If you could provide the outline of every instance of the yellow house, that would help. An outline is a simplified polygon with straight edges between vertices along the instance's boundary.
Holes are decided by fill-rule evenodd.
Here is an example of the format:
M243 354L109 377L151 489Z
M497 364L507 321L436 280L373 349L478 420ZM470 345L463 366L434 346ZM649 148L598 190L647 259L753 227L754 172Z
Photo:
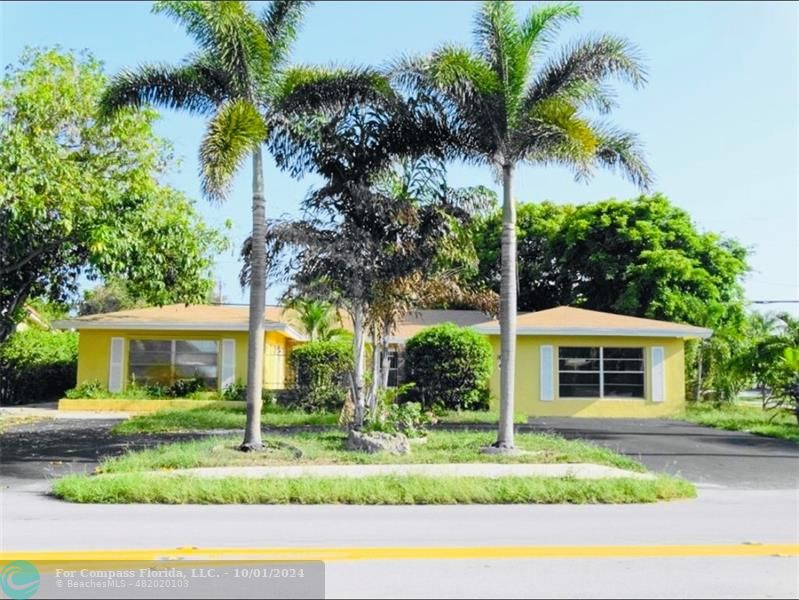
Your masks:
M93 315L55 322L55 327L80 330L77 383L96 381L113 393L122 391L133 381L159 381L167 383L179 378L203 377L210 389L223 389L236 382L246 382L248 311L246 306L171 305ZM270 307L265 313L264 388L279 389L285 387L288 354L292 345L306 340L306 336L289 324L277 318L283 311L278 307Z
M710 337L712 330L694 326L567 307L560 307L519 315L517 319L517 352L515 370L515 411L530 416L630 417L657 417L677 414L684 409L684 340ZM499 397L500 330L498 320L477 325L474 329L488 335L496 358L496 366L490 381L492 402L496 404Z
M518 315L515 399L515 411L530 416L653 417L677 414L684 408L684 340L709 337L712 331L700 327L566 307ZM172 305L93 315L54 323L56 327L80 330L77 383L96 381L113 393L123 391L131 382L156 380L167 383L183 377L203 376L209 388L221 390L236 382L246 382L248 306ZM487 320L479 311L423 310L414 312L400 323L389 340L392 349L389 385L396 385L402 381L402 350L406 340L428 326L446 322L473 328L489 337L496 360L490 383L491 399L495 409L499 396L499 322ZM295 315L278 307L268 307L264 316L265 341L264 388L279 389L285 388L288 374L287 359L292 347L308 340L294 325Z

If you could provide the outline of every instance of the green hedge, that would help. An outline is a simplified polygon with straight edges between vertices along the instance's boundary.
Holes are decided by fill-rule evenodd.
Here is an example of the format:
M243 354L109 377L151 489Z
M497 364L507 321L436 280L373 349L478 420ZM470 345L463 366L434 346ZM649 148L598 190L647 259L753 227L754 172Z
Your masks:
M408 340L405 350L406 379L415 384L408 394L422 403L427 408L441 408L449 410L482 410L488 407L488 383L493 365L491 346L484 336L468 328L462 328L450 323L446 323L423 330Z
M293 388L283 395L283 403L290 408L298 408L308 411L333 411L341 409L345 400L347 383L346 379L353 367L353 354L351 342L344 340L313 341L294 348L289 357L289 363L293 379Z
M22 404L57 399L76 384L78 334L74 332L54 332L31 327L14 333L0 347L0 405Z

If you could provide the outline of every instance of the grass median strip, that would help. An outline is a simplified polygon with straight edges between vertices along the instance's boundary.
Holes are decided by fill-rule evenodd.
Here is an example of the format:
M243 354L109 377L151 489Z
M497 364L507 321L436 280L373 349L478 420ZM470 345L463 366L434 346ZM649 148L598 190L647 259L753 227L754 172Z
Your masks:
M694 497L695 489L690 483L669 477L659 477L653 480L615 479L603 480L551 479L528 477L485 478L481 477L378 476L356 479L307 477L292 479L252 479L232 477L217 479L138 473L121 473L101 476L71 475L57 481L52 490L56 497L76 503L221 504L359 504L363 505L464 504L644 503Z
M607 449L584 442L543 434L520 434L516 436L516 444L528 453L512 456L486 455L480 449L495 441L495 432L464 432L434 431L428 434L426 443L414 445L410 455L370 454L344 450L345 433L332 430L323 432L275 436L267 436L264 441L272 446L267 451L243 453L235 449L240 442L239 436L217 437L162 445L155 448L134 452L104 461L99 468L99 472L110 473L229 466L263 466L329 464L461 463L480 462L521 463L589 463L611 466L638 472L646 471L640 463Z

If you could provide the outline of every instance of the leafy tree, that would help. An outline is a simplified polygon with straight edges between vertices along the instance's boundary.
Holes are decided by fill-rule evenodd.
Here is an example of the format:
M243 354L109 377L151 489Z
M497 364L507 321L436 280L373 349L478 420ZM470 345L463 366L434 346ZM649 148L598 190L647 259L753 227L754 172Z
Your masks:
M209 287L213 254L223 247L223 237L205 226L189 200L175 190L159 185L157 179L169 162L168 147L152 133L153 111L122 115L101 123L96 118L96 106L106 82L98 62L87 54L77 55L50 50L31 50L25 53L18 66L8 67L0 92L2 123L0 130L0 293L0 343L7 339L22 315L22 307L29 297L44 296L64 303L77 291L78 276L84 271L90 278L123 276L136 296L155 304L180 301L202 301Z
M145 307L148 303L132 297L124 280L117 278L111 278L90 290L86 290L77 309L80 316L102 313L106 313Z
M519 307L521 311L539 310L562 305L575 305L590 309L651 318L686 322L715 328L728 322L741 327L744 305L741 279L748 269L745 249L733 240L697 230L688 213L672 204L661 193L629 200L611 200L581 205L519 204L518 237ZM501 233L499 212L478 221L474 228L475 245L479 259L476 283L488 285L498 291L500 262L495 243Z
M419 399L426 408L442 408L447 410L480 409L487 407L488 393L488 382L493 366L493 352L490 344L484 336L468 328L461 328L449 322L428 328L418 333L407 341L405 352L407 380L415 384L409 391L408 395Z
M517 207L517 245L518 309L523 312L543 309L570 304L573 300L571 296L572 281L568 263L561 261L554 251L553 243L565 221L575 208L570 205L560 205L549 202L541 203L520 203ZM473 242L478 259L478 266L475 272L467 276L476 286L499 292L501 281L501 261L502 211L496 211L477 220L471 228Z
M420 134L427 126L400 98L381 106L358 106L333 117L313 143L312 164L325 178L324 184L310 194L304 203L306 218L301 221L276 223L270 230L270 254L280 266L279 256L287 251L295 251L291 261L284 263L280 277L291 278L293 291L330 299L348 311L353 323L354 364L352 394L355 407L354 424L359 428L363 423L366 407L376 396L375 390L366 390L365 363L365 337L369 327L379 327L385 339L403 308L399 307L400 282L416 281L419 274L433 273L438 260L452 239L456 222L468 216L461 205L482 194L478 191L451 190L440 179L430 180L431 174L443 172L430 165L436 162L433 158L416 159L417 186L434 185L436 192L422 192L420 186L414 193L399 194L384 180L394 161L431 144L431 138Z
M489 0L475 13L474 50L445 45L426 58L401 60L395 70L397 80L422 94L439 99L450 118L452 151L466 160L491 167L501 178L503 190L503 217L500 324L502 344L500 421L496 448L513 448L513 402L517 308L516 255L516 218L512 190L513 171L521 163L544 165L561 164L574 170L578 178L587 178L597 165L619 170L642 188L650 183L649 169L641 157L636 136L590 120L584 115L588 108L607 114L615 104L606 83L613 75L639 86L644 82L644 73L630 43L607 34L579 41L547 61L540 60L561 24L579 17L579 8L571 3L533 8L521 22L517 20L513 3L508 0Z

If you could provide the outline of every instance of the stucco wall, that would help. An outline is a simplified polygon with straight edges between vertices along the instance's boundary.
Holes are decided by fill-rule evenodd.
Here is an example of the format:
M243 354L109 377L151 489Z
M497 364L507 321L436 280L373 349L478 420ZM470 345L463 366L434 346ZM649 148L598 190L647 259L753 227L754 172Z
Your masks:
M104 387L108 385L111 338L120 337L126 339L124 363L125 385L128 378L128 343L130 339L179 340L213 340L234 339L236 343L236 351L235 378L242 383L246 383L247 371L247 332L206 331L184 331L142 330L138 331L122 330L98 330L84 329L79 332L79 349L77 383L98 380ZM287 356L286 339L281 333L271 331L266 333L265 346L264 377L264 387L272 389L284 388Z
M682 411L685 405L684 386L684 340L672 338L616 337L558 336L518 336L517 341L517 351L515 397L515 412L531 416L633 417L653 417L674 415ZM590 346L643 347L645 351L645 397L641 399L558 398L557 358L559 346ZM539 348L543 345L554 345L553 376L555 396L553 401L540 401L540 377ZM665 397L663 402L652 402L651 389L650 349L654 346L664 347L664 361ZM497 410L499 399L499 336L489 336L494 353L494 369L490 382L492 408Z

